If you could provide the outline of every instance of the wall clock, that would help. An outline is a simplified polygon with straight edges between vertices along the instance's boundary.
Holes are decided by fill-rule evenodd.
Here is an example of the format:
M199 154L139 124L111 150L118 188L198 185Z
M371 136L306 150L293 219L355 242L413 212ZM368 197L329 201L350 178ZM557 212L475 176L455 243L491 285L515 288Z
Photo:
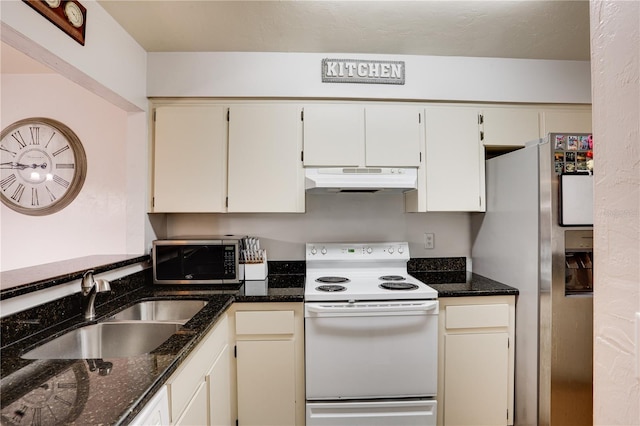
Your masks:
M0 418L3 425L13 426L24 425L60 425L72 423L82 412L88 399L89 389L89 375L83 361L78 361L68 368L58 373L26 394L2 408Z
M5 205L20 213L37 216L52 214L64 208L75 199L83 185L86 176L87 164L86 155L80 139L69 127L58 121L47 118L38 117L20 120L6 127L0 135L0 198Z
M86 17L86 8L76 0L22 0L78 42L83 45L85 44Z

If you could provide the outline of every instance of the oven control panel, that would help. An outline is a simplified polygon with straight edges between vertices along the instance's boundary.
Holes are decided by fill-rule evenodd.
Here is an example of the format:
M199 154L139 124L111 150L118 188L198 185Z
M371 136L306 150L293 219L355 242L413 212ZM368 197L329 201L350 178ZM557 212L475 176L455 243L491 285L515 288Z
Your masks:
M391 243L306 243L306 260L314 259L339 260L357 260L380 259L410 259L408 242L393 242Z

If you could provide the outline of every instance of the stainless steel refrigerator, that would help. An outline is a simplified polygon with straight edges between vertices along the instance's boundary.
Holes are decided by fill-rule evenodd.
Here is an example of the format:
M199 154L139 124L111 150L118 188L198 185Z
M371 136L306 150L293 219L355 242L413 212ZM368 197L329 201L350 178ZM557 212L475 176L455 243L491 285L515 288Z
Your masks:
M528 143L524 148L486 160L486 213L472 214L472 264L474 272L518 288L519 292L516 303L515 393L515 410L514 421L516 425L592 425L592 344L593 336L592 259L593 175L587 171L593 142L589 134L550 134L544 139Z

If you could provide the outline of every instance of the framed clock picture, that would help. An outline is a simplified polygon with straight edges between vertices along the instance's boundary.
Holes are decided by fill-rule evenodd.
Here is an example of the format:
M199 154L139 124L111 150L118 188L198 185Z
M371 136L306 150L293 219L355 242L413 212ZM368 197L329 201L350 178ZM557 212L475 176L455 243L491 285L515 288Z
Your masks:
M65 124L49 118L36 117L20 120L6 127L0 134L0 199L8 207L16 211L27 215L40 216L55 213L70 204L79 193L85 181L87 166L85 150L78 136Z
M87 12L85 7L79 2L75 0L22 0L27 4L83 46L85 43L85 36Z

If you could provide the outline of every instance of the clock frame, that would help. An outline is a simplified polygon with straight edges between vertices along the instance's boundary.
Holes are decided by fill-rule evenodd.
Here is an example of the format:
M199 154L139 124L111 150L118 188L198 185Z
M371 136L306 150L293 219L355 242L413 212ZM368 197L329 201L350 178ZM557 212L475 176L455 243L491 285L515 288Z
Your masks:
M84 46L85 40L87 10L78 0L22 0L43 16L79 43ZM72 8L73 14L68 14Z
M37 117L20 120L6 127L0 135L0 199L8 207L20 213L33 216L48 215L59 211L71 203L79 193L85 181L87 168L86 152L79 138L68 126L56 120L42 117Z

